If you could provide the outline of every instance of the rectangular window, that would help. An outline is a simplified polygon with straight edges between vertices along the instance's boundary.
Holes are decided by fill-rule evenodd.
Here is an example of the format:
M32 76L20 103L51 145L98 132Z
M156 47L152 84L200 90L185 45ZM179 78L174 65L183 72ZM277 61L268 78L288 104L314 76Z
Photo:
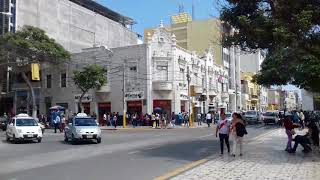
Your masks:
M156 72L157 76L156 74L156 80L167 81L168 81L168 66L166 65L157 65L156 69L157 73Z
M51 88L52 86L52 75L47 75L46 80L46 86L47 88Z
M66 74L67 73L62 73L61 76L60 81L61 79L61 85L60 83L61 87L66 87L67 82L66 81L66 77L67 79Z

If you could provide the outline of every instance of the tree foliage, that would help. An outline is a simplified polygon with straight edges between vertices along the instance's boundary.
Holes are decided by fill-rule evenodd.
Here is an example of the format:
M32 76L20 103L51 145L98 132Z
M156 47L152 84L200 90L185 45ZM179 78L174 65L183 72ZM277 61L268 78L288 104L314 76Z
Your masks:
M81 107L83 113L82 100L83 96L91 89L98 89L106 83L107 79L105 75L106 71L102 66L96 65L91 65L84 67L82 71L74 71L74 73L73 80L76 86L80 89L82 93L79 100L79 104Z
M225 36L223 42L224 47L229 47L234 45L238 46L243 50L253 50L260 49L266 52L266 59L261 66L261 70L255 77L255 81L262 85L270 86L271 85L283 85L290 83L312 91L320 92L320 62L320 0L227 0L228 5L222 9L221 15L221 19L228 24L236 29L234 33Z
M29 26L25 26L20 30L15 33L8 33L0 36L0 65L11 66L13 72L17 74L21 74L23 78L28 86L31 92L32 103L33 111L33 115L35 118L37 107L35 101L35 97L33 88L30 80L27 76L25 72L30 71L30 63L39 63L40 65L43 63L55 63L61 61L66 60L70 58L70 53L66 50L59 44L55 42L55 40L47 36L44 30L35 27Z

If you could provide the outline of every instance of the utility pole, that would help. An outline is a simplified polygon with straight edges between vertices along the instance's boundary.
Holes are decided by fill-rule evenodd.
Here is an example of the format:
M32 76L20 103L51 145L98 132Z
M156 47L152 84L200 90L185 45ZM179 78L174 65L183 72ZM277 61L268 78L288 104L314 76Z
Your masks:
M191 112L191 98L190 87L190 83L191 79L189 66L187 66L187 76L186 74L188 85L188 98L189 96L188 103L188 107L189 119L189 123L190 127L192 125Z
M125 92L125 63L124 61L123 68L123 88L122 86L123 92L123 128L127 127L126 126L126 107Z

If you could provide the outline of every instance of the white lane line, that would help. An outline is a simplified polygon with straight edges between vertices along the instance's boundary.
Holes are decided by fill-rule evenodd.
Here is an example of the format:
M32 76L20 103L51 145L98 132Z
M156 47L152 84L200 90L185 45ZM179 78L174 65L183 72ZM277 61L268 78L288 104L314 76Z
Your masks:
M201 136L196 139L201 139L206 138L212 136L213 136L213 134L209 134L207 135Z
M131 151L133 152L129 152L128 155L139 153L141 151Z
M150 148L146 148L146 150L150 150L158 148L159 147L148 147Z

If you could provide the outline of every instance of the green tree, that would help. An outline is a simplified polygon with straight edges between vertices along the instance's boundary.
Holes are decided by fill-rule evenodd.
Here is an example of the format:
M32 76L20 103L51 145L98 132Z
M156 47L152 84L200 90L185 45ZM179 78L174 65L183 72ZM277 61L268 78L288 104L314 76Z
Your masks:
M3 64L9 65L12 67L12 71L16 74L20 74L28 86L31 93L32 105L32 116L35 117L37 116L37 108L35 98L34 90L32 86L31 79L27 76L26 72L30 72L31 67L31 63L39 63L40 65L44 63L55 63L65 61L70 58L70 53L66 50L59 44L53 39L47 36L44 30L35 27L29 26L25 26L20 30L15 33L8 33L0 36L0 63Z
M243 50L253 50L260 49L266 52L266 58L261 67L261 71L255 76L254 80L259 84L268 86L273 85L284 85L288 83L293 84L301 88L317 92L320 92L320 62L320 0L227 0L227 5L221 10L221 20L225 22L236 29L235 33L224 36L223 43L224 47L238 46Z
M81 108L81 112L84 112L84 109L82 104L82 100L85 94L91 89L98 89L106 83L107 79L105 75L106 71L102 66L96 65L90 65L86 67L84 67L82 71L74 71L74 73L73 80L76 86L80 89L82 93L79 99L79 107Z

